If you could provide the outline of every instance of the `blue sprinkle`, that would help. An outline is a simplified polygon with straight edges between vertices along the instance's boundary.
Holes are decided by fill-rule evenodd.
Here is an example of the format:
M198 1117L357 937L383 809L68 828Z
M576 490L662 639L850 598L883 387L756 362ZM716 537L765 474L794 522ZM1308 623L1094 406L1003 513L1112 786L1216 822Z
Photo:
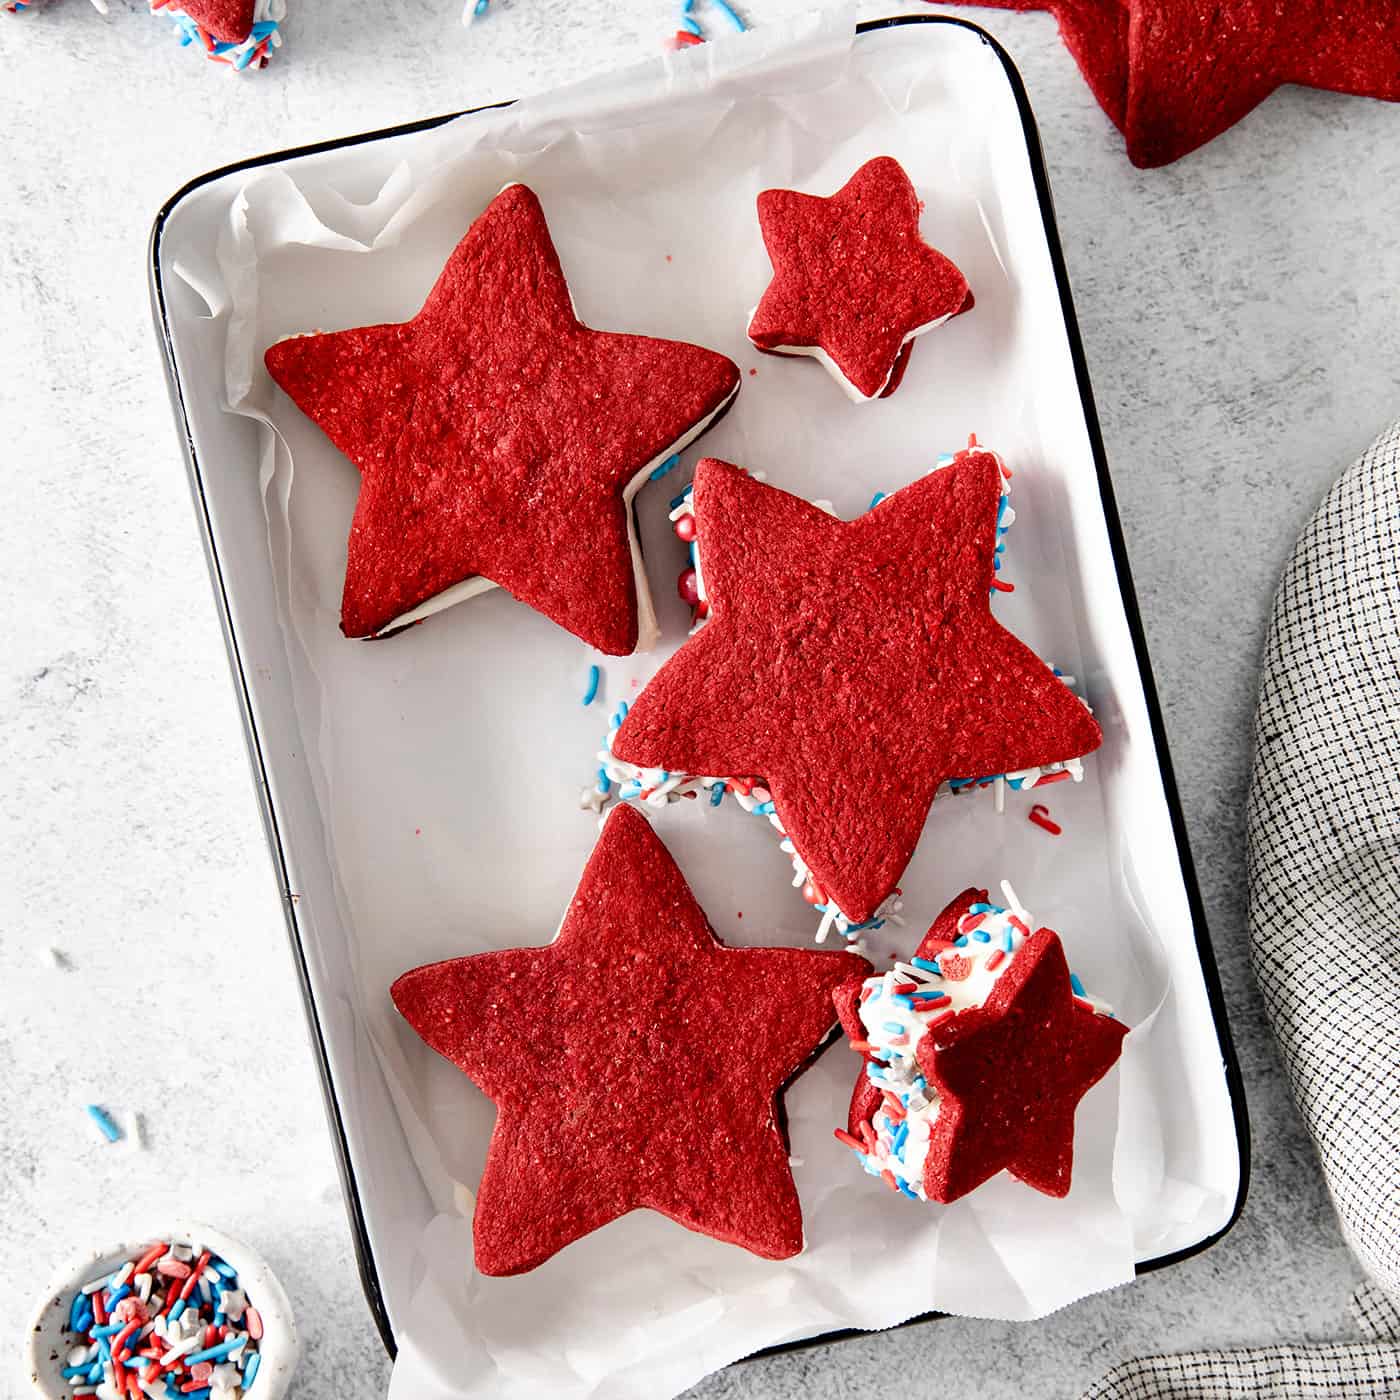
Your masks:
M627 801L639 796L642 790L640 782L634 780L630 780L619 788L618 798L623 801Z
M1012 953L1014 950L1014 943L1013 932L1009 927L1003 931L1002 942L1003 950L1007 953Z
M589 669L587 685L581 703L585 707L591 705L597 696L601 677L600 667L594 663Z
M688 498L693 488L688 486L681 494L671 499L670 504L670 509L674 510L681 506Z
M738 32L746 32L747 26L741 17L731 7L725 0L713 0L714 5L727 17Z
M911 964L918 968L935 974L941 976L941 969L936 961L929 960L921 957L916 956L911 959Z
M868 1077L873 1080L879 1080L884 1078L884 1069L879 1065L873 1062L867 1062L865 1066L865 1072Z
M954 940L954 946L959 947L964 947L968 946L968 939L966 935L959 934Z
M71 1379L88 1376L90 1368L86 1365L80 1366L68 1366L63 1368L60 1375L65 1379Z
M1001 559L994 556L994 572L999 572L1001 569Z
M656 467L649 476L649 480L654 481L659 480L680 465L680 455L677 453L672 455Z
M986 943L990 942L990 934L984 930L978 929L972 932L972 938L979 943Z
M210 1260L211 1267L224 1278L228 1280L235 1286L237 1281L237 1271L225 1261L216 1257Z
M893 1034L901 1034L905 1029L902 1023L895 1021L887 1021L881 1024L884 1030Z
M912 1010L914 1009L914 1002L908 994L891 993L891 1000Z
M204 1361L219 1362L246 1345L247 1339L242 1336L190 1354L185 1359L187 1367Z
M118 1322L111 1324L101 1325L91 1329L91 1336L98 1339L115 1335L124 1329L125 1323Z
M121 1131L106 1112L99 1106L95 1104L87 1104L86 1112L109 1142L113 1143L121 1139L122 1135Z
M610 792L612 783L605 768L600 766L597 775L597 785L599 793L605 796ZM236 1274L232 1277L236 1278Z
M680 22L683 27L691 33L699 36L703 36L703 32L700 26L689 14L683 13Z
M257 1374L260 1363L260 1353L255 1352L250 1356L244 1369L241 1382L241 1389L246 1393L252 1386Z
M979 902L971 905L968 912L980 914L991 913L1000 913L1004 911L988 903Z
M178 1320L183 1314L187 1306L187 1301L182 1298L177 1300L170 1310L168 1315L171 1321Z
M1024 783L1024 779L1018 777L1007 779L1008 784L1014 791L1020 791Z
M919 1198L914 1189L906 1182L899 1178L895 1178L899 1188L909 1199L918 1200Z
M103 1380L104 1372L104 1365L103 1361L99 1360L88 1370L88 1378L89 1382L99 1382Z
M474 15L479 16L484 15L489 7L489 0L477 0L474 10Z
M774 802L770 800L756 805L754 809L754 813L760 815L770 815L775 814L776 810Z
M710 796L710 805L715 808L721 804L726 788L724 783L718 783L712 786Z
M877 491L873 497L868 508L872 510L886 498L886 493Z
M954 779L949 781L949 785L950 789L957 791L970 786L978 780L974 779Z
M78 1291L74 1297L70 1306L68 1330L75 1333L83 1330L80 1326L80 1319L83 1305L86 1300L86 1295Z
M1085 996L1085 990L1081 981L1075 974L1071 973L1069 978L1072 991L1077 995L1082 997Z

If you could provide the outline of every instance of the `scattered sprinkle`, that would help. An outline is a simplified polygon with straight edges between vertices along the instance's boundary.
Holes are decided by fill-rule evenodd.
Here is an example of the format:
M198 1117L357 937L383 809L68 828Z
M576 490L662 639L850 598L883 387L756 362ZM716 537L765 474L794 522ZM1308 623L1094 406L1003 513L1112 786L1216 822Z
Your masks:
M101 1106L94 1104L89 1104L85 1106L87 1113L109 1143L115 1143L121 1139L122 1133L120 1129L110 1116Z
M592 664L589 668L585 690L581 702L583 707L589 707L597 697L601 678L601 670L597 664Z
M1049 817L1049 809L1043 804L1034 804L1028 814L1028 820L1050 834L1056 836L1062 834L1062 827Z

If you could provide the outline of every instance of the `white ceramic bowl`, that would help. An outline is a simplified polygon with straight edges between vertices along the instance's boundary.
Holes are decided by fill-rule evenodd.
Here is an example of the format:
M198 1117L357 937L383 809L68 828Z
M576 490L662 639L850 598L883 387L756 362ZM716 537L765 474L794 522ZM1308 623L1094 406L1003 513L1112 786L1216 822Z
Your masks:
M239 1284L263 1320L264 1334L258 1345L262 1357L249 1400L283 1400L288 1395L300 1348L291 1309L286 1293L264 1260L253 1249L205 1225L177 1221L169 1230L134 1236L127 1242L88 1253L58 1275L51 1290L44 1296L28 1337L26 1359L33 1389L48 1400L67 1400L72 1386L61 1374L74 1341L64 1330L74 1292L84 1283L134 1257L158 1240L204 1245L238 1272Z

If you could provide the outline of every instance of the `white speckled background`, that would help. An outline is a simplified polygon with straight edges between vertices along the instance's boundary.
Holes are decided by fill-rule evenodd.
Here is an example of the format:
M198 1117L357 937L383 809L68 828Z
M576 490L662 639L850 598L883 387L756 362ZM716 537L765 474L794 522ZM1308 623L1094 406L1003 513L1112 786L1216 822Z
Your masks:
M122 1233L133 1214L201 1215L249 1239L282 1275L305 1327L306 1351L298 1398L360 1400L384 1394L388 1368L359 1292L316 1082L147 309L144 258L150 218L188 177L251 154L530 92L652 52L675 25L670 0L496 0L489 20L462 32L453 0L400 0L381 7L294 0L286 47L273 68L240 81L181 50L135 0L114 0L106 22L80 0L57 0L44 15L0 16L0 247L0 583L8 603L0 675L0 1216L11 1262L0 1283L0 1395L23 1394L19 1341L41 1276L61 1254ZM946 1321L733 1368L696 1388L696 1398L867 1396L872 1362L914 1367L944 1397L1072 1396L1121 1356L1209 1343L1341 1336L1356 1269L1342 1244L1247 970L1243 924L1242 809L1257 654L1275 578L1294 537L1329 481L1400 408L1400 242L1400 107L1288 89L1200 154L1162 172L1134 172L1045 17L967 11L998 36L1020 67L1039 119L1101 418L1252 1111L1255 1163L1250 1201L1235 1232L1204 1256L1031 1326ZM90 1099L145 1122L146 1151L102 1144L81 1111ZM779 21L793 0L749 0L755 21ZM72 966L53 970L39 956L53 945Z

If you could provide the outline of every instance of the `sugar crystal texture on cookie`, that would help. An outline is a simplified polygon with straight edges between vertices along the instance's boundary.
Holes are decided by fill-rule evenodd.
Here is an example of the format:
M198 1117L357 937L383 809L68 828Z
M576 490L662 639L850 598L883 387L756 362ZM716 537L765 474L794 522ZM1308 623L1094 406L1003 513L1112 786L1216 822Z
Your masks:
M818 1048L836 1021L832 994L870 974L870 964L850 953L766 947L730 948L719 942L676 865L643 816L625 806L610 815L553 944L476 954L418 968L401 976L391 988L398 1009L428 1045L460 1068L497 1104L497 1118L475 1207L476 1266L486 1275L516 1274L537 1266L568 1244L635 1209L650 1208L689 1228L773 1259L789 1258L803 1246L802 1219L779 1108L783 1088Z
M912 341L973 304L966 278L951 260L924 242L919 232L920 204L912 183L898 162L887 156L869 160L830 198L781 189L764 190L757 199L759 222L774 274L751 318L747 332L755 346L770 353L815 356L858 403L891 394L903 378Z
M1068 968L1058 934L1037 928L1008 885L1003 883L1005 904L992 904L986 890L966 889L941 912L910 959L834 995L841 1023L865 1061L852 1093L847 1128L835 1134L855 1151L864 1170L909 1198L951 1203L1003 1170L1051 1197L1068 1195L1072 1176L1075 1112L1080 1099L1117 1061L1127 1029L1104 1002L1090 996Z
M971 449L847 522L714 458L699 463L694 489L699 565L709 603L708 619L640 693L613 738L612 753L624 761L673 773L740 775L760 779L812 880L852 923L866 922L894 890L911 857L938 787L949 778L1008 773L1082 756L1098 747L1102 733L1087 708L1045 663L993 618L990 611L1001 500L1001 466L993 453Z
M419 313L411 321L281 339L265 353L270 375L361 471L361 487L349 538L341 627L348 636L384 635L496 584L604 653L621 655L655 639L655 625L631 518L630 501L656 466L699 435L723 412L739 389L738 368L720 354L683 342L592 330L578 319L537 196L518 183L500 192L459 243Z

